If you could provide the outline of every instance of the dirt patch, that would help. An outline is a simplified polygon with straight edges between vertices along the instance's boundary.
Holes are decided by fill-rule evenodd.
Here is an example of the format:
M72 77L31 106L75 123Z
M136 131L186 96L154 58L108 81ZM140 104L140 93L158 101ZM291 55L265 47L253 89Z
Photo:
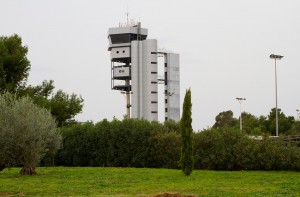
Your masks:
M178 193L162 193L164 194L159 194L151 196L148 197L198 197L195 195L182 195Z

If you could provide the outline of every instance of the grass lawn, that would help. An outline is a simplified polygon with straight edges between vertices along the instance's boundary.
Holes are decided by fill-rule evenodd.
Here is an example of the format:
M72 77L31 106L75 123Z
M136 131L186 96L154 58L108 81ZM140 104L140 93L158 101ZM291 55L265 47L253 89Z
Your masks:
M218 171L194 170L190 177L184 176L180 170L156 169L117 168L75 167L37 167L38 176L23 176L19 175L19 168L6 169L0 173L0 196L147 196L167 192L185 194L194 194L198 196L300 196L300 172L282 171L277 172L273 171Z

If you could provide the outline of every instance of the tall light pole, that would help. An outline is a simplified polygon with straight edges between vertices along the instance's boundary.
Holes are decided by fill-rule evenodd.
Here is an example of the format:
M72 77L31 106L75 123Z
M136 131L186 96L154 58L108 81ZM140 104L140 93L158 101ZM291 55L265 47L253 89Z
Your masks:
M240 105L240 131L242 134L242 101L247 99L245 98L241 98L237 97L236 99L239 101Z
M280 60L285 56L271 54L270 57L270 58L275 60L275 89L276 105L276 136L278 136L278 109L277 102L278 104L277 100L278 102L277 97L277 72L276 61L277 59Z
M299 119L299 109L297 109L296 112L297 112L296 121L300 120Z

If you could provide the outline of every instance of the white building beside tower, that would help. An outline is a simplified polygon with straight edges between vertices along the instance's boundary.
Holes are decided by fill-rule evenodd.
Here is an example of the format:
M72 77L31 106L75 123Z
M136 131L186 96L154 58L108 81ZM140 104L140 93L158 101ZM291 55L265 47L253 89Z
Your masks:
M141 23L133 24L128 24L113 28L109 28L108 35L109 44L108 51L110 51L111 59L111 88L115 90L119 90L126 95L126 100L127 116L131 118L142 118L151 121L158 121L158 94L160 94L158 91L158 55L164 55L164 78L159 80L164 82L164 92L160 93L165 95L164 98L165 108L165 120L171 119L176 121L180 121L180 85L179 62L179 55L173 53L157 52L157 39L147 39L148 31L147 29L141 27Z

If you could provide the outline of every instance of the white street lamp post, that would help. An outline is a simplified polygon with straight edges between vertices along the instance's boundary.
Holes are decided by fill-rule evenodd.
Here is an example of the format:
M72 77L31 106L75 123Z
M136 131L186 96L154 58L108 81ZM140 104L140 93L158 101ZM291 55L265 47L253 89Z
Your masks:
M242 134L242 101L247 99L245 98L241 98L237 97L236 99L239 101L240 105L240 131Z
M300 120L299 119L299 109L297 109L296 112L297 112L296 121Z
M277 100L278 102L277 97L277 72L276 61L277 59L280 60L285 56L271 54L270 57L270 58L275 60L275 89L276 105L276 136L278 136L278 109L277 102L278 104Z

